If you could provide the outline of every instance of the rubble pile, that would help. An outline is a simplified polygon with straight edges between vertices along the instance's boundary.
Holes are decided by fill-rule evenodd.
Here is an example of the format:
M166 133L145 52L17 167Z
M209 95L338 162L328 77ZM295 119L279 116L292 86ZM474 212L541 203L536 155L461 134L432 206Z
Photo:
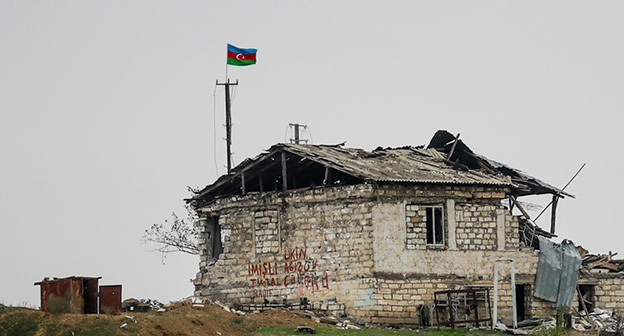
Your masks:
M573 329L580 331L593 330L610 332L611 333L619 332L624 326L621 316L618 315L610 311L598 308L594 308L592 312L588 314L583 310L579 314L572 316L572 325Z
M318 323L335 325L341 329L359 329L366 324L358 318L351 316L347 316L343 314L337 314L337 310L332 309L334 305L340 308L340 311L344 311L342 304L337 304L336 299L330 299L326 302L311 302L304 298L298 303L291 303L285 302L281 303L273 302L266 302L256 305L245 305L235 304L232 308L218 301L205 300L202 302L216 305L228 312L233 312L239 315L244 315L247 313L259 313L262 311L276 309L285 309L290 310L293 314L310 319Z
M588 251L581 246L577 246L576 248L582 258L581 272L589 272L593 273L608 272L620 272L624 271L624 259L614 259L612 258L618 254L614 253L603 254L597 255L588 253Z
M121 312L147 312L151 310L158 310L162 309L163 305L162 303L156 300L152 299L142 299L131 298L124 300L121 304Z

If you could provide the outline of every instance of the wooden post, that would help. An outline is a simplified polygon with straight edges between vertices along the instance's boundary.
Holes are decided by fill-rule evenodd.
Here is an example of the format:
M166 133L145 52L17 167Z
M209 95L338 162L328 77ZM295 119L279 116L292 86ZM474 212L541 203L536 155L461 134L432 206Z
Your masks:
M525 217L526 219L530 219L530 217L528 214L519 203L516 198L512 195L509 196L509 197L518 208Z
M330 168L326 166L325 169L325 173L323 183L324 186L327 186L331 184L331 170Z
M285 152L282 152L281 155L282 175L282 185L283 191L286 191L288 187L287 180L287 171L286 160L286 156Z
M472 292L473 300L472 300L475 313L476 327L479 327L479 320L478 305L476 291L476 289L473 289Z
M450 160L451 160L451 156L453 155L455 148L460 136L460 133L458 133L457 136L456 136L451 148L447 159Z
M231 130L232 125L231 118L231 107L230 90L230 86L234 85L238 85L238 79L235 83L231 83L228 78L226 83L219 83L218 79L216 85L225 85L226 121L226 133L227 167L227 173L230 174L232 161L231 158L231 145L232 141Z
M245 178L245 174L243 173L241 173L241 183L242 195L245 195L246 193Z
M552 203L551 216L551 224L550 233L553 234L555 233L556 212L559 196L557 195L553 195Z
M453 314L452 304L451 299L451 295L450 291L448 292L447 293L447 307L449 314L450 324L452 329L454 329L455 323L455 318Z

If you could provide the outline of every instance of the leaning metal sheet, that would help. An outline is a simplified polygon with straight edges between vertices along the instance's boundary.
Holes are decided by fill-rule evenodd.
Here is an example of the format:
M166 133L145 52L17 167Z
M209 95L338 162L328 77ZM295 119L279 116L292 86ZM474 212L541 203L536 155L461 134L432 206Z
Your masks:
M581 259L572 242L564 240L560 246L543 237L538 237L540 244L540 255L536 279L534 296L552 302L555 307L564 306L570 306L575 292Z
M537 274L536 276L534 296L552 302L556 302L559 290L559 285L562 271L561 262L561 255L553 242L542 237L538 237L539 241L540 251Z
M562 265L563 269L561 275L561 280L559 286L559 293L556 306L570 306L576 291L576 287L579 273L579 269L583 260L572 242L568 240L564 240L561 244L562 250Z

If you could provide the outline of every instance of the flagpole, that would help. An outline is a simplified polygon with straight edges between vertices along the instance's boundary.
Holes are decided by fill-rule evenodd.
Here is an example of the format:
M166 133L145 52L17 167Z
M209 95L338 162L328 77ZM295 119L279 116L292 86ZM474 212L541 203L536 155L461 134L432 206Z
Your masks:
M227 174L230 174L232 167L231 168L232 162L232 158L231 160L232 154L231 149L232 139L231 130L232 126L231 115L231 105L230 90L230 86L234 85L238 85L238 80L235 82L229 82L229 78L225 83L219 83L217 79L216 85L223 85L225 88L225 96L226 118L226 146L227 168Z

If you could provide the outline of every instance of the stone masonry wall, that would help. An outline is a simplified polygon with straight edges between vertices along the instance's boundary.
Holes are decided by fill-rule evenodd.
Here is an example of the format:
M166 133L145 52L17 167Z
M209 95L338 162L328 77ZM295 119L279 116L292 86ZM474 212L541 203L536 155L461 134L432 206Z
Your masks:
M475 202L473 203L457 203L455 207L456 221L457 225L456 230L456 238L458 250L495 250L497 247L496 233L497 221L497 204L482 204Z
M200 239L201 267L194 282L196 286L196 295L231 303L247 304L288 300L293 303L305 297L314 302L336 299L337 302L345 304L347 311L353 311L355 306L367 306L372 294L370 282L373 264L372 241L372 209L374 202L371 185L358 185L296 192L253 194L220 200L200 210L201 216L218 217L223 237L223 252L215 263L211 265L209 256L203 252L206 242L206 238Z
M415 324L418 305L432 303L434 292L464 285L492 284L494 262L500 259L514 259L517 277L525 278L527 284L533 284L538 258L531 249L518 249L518 221L500 204L508 189L493 187L427 185L373 185L363 184L278 193L251 194L220 199L200 210L200 215L219 218L224 251L215 263L206 254L201 256L200 271L195 279L196 295L227 302L244 304L283 300L296 301L304 296L313 302L334 299L344 305L347 313L374 323ZM443 206L445 238L443 245L428 246L422 230L424 219L421 205ZM511 319L511 290L503 272L500 282L499 316ZM540 312L540 302L536 299L530 305ZM200 247L206 246L206 239L200 240Z
M592 285L594 286L594 306L598 308L624 313L624 276L620 273L591 273L589 274L582 274L579 280L579 284ZM576 295L572 307L578 307L578 298Z
M253 228L255 255L263 254L275 254L280 252L279 225L278 221L279 215L278 209L255 211L253 218Z
M433 293L440 290L453 289L463 286L492 285L494 264L498 259L514 260L517 278L528 279L527 283L532 285L537 267L538 256L530 249L519 250L518 241L511 241L505 233L518 231L518 222L500 202L505 195L505 189L482 187L467 187L432 186L424 189L394 187L390 188L380 188L377 192L380 196L373 209L374 215L373 221L375 277L379 282L375 292L375 300L370 310L364 314L374 323L413 324L418 315L417 306L433 304ZM442 204L444 208L446 238L443 247L427 245L425 235L414 234L413 223L422 223L424 214L418 205ZM498 316L511 319L512 303L509 273L505 274L503 266L500 276L499 288ZM535 305L535 313L545 313L537 299Z

